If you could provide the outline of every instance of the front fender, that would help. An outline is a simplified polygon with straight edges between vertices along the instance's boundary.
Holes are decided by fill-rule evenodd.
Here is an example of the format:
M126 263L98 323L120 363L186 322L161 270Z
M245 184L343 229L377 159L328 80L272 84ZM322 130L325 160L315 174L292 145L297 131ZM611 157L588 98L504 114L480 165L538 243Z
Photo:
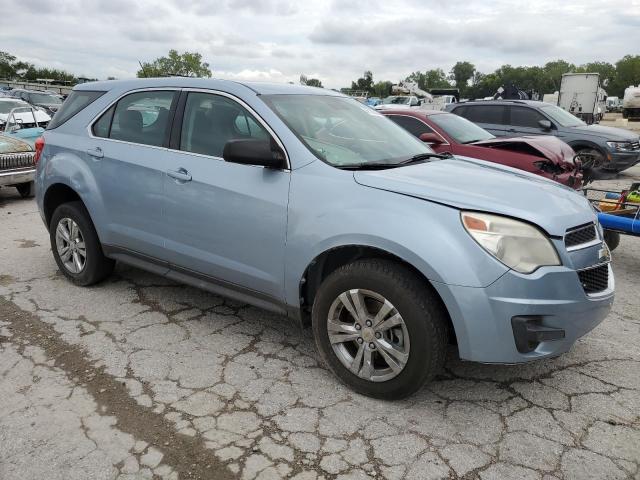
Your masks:
M285 298L289 305L298 305L300 281L310 263L321 254L336 247L357 245L377 248L397 256L414 267L432 282L473 287L481 287L489 285L506 272L507 268L483 250L467 233L462 226L458 210L444 205L356 184L350 172L334 169L319 161L293 172L290 193L285 282Z

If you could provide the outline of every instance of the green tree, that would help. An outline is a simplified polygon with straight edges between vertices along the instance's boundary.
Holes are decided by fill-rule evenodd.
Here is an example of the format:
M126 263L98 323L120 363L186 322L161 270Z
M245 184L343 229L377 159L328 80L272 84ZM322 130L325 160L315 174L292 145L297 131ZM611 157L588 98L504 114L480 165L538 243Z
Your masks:
M600 81L603 82L608 81L609 84L614 81L616 77L616 67L610 63L606 62L594 61L596 62L590 62L579 66L575 71L578 73L598 73L600 77Z
M351 89L354 90L360 90L365 91L372 94L373 88L373 75L371 71L364 71L363 77L359 78L354 82L352 82Z
M640 85L640 55L627 55L616 63L616 79L611 83L607 89L608 94L610 95L622 97L626 88L632 85Z
M427 90L433 88L450 88L451 86L443 70L438 68L425 71L425 72L416 71L407 76L405 80L411 82L415 82L420 89Z
M392 82L388 81L381 81L374 84L372 91L372 95L380 98L384 98L391 95L392 87Z
M300 78L300 84L303 85L315 87L324 88L321 81L319 79L313 78L307 78L307 76L301 73Z
M560 59L546 63L542 68L544 75L539 90L542 93L552 93L559 90L562 76L563 74L576 71L576 66L573 64Z
M454 81L456 88L458 88L461 96L464 96L466 93L469 80L473 77L475 70L475 66L467 61L458 61L452 68L449 78L450 80Z
M14 77L16 74L16 70L15 66L17 59L16 57L8 53L9 52L0 51L0 78L5 78L9 79Z
M166 57L160 57L151 62L144 62L140 63L141 69L136 73L139 78L152 77L171 76L174 75L178 76L201 77L211 77L212 75L209 64L202 61L202 54L195 52L185 52L181 54L176 50L171 49Z

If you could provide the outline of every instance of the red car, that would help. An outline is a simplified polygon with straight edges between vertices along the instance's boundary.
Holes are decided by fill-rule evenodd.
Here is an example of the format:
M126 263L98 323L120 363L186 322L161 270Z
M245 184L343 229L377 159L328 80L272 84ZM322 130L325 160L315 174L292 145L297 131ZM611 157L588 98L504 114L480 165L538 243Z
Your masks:
M383 114L429 145L438 153L449 152L453 154L489 161L531 172L559 182L576 189L582 187L583 179L580 163L574 161L575 152L570 146L553 136L497 137L466 119L448 112L414 109L383 110Z

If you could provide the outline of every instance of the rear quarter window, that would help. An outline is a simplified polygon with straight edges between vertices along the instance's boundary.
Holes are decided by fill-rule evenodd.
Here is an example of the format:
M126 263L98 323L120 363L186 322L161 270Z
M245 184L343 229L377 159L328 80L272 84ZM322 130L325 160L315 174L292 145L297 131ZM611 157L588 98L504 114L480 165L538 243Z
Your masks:
M105 91L77 91L73 90L49 123L47 130L55 129L67 121L103 95L104 95Z

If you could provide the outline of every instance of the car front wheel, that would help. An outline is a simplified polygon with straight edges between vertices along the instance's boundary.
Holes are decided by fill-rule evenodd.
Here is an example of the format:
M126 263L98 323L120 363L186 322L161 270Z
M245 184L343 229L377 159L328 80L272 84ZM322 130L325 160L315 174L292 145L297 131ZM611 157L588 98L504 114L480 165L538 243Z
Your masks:
M88 212L80 201L61 204L53 213L50 225L50 238L53 255L59 268L64 275L77 285L86 286L99 282L108 276L114 268L114 261L105 257L96 232Z
M377 398L396 399L405 397L413 393L440 371L444 362L447 341L446 330L446 314L439 299L424 280L404 265L389 260L372 259L357 261L339 268L326 278L320 287L314 302L312 314L313 329L317 347L323 360L339 379L357 392Z

